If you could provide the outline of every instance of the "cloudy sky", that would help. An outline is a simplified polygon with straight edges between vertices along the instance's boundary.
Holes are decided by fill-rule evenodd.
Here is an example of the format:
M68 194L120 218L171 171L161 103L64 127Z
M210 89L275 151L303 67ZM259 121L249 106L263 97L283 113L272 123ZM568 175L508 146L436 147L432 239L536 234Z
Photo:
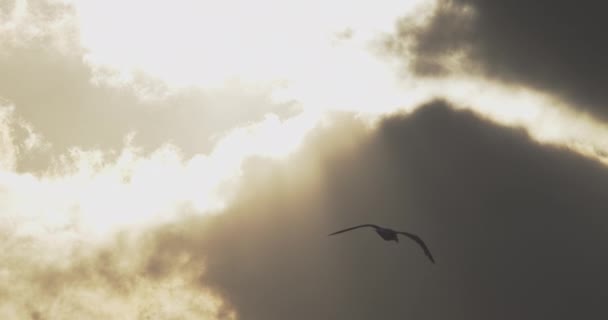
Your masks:
M298 1L113 0L0 0L0 319L350 319L406 318L425 319L597 319L606 317L608 244L608 62L607 22L597 1L523 0ZM433 266L413 242L389 243L364 230L327 238L328 233L361 223L375 223L421 235L438 261Z

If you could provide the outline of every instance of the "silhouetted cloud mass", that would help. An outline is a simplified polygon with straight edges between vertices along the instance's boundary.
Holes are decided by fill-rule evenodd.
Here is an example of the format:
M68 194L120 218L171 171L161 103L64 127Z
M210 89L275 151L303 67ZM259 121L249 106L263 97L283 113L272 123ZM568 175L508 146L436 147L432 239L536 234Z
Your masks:
M391 48L398 53L415 56L411 69L420 75L439 76L453 70L449 57L458 54L467 58L460 62L466 72L480 72L490 78L505 81L512 84L527 86L550 93L565 99L573 106L603 119L608 119L607 92L604 88L608 71L608 64L605 58L608 54L608 41L604 35L608 23L604 16L601 2L593 1L574 2L561 0L553 1L543 0L539 1L461 0L439 0L437 8L428 22L423 24L415 23L412 18L404 18L399 25L398 32L389 43Z
M389 318L446 319L549 319L594 318L603 315L608 281L604 275L608 264L608 202L604 194L608 184L608 169L603 165L567 149L533 142L524 130L499 126L468 111L456 111L445 102L434 101L409 114L389 116L373 130L349 114L335 115L332 125L315 129L301 149L286 161L252 157L244 166L241 184L232 202L222 214L210 216L188 215L189 209L184 207L185 218L150 229L139 236L123 233L103 249L79 247L60 264L45 265L45 254L34 263L20 251L37 252L24 241L15 241L8 228L0 233L5 238L3 254L10 270L20 270L2 276L12 280L0 285L0 296L12 306L35 300L25 306L31 315L109 316L121 308L142 308L132 316L172 314L160 311L191 312L192 318L205 314L215 318L227 318L234 310L240 319L355 319ZM359 223L375 223L420 234L432 251L438 264L432 265L414 242L387 243L371 232L351 232L340 237L327 237L328 232ZM210 291L223 302L205 313L200 314L194 296ZM161 308L166 289L181 302L180 306ZM112 298L100 305L95 296ZM136 301L137 293L150 300Z
M261 159L253 160L244 168L244 183L234 203L224 214L213 217L197 218L159 228L147 235L146 273L157 278L171 273L180 254L190 257L189 264L205 264L205 272L198 280L201 286L213 288L236 310L241 319L367 319L388 317L427 319L554 319L589 318L604 314L605 288L608 284L604 272L608 266L607 218L608 203L604 191L608 185L608 173L605 166L564 149L532 142L524 131L495 125L469 112L455 111L443 102L436 100L410 115L388 117L371 135L356 120L343 118L340 126L316 131L304 148L287 163ZM337 238L327 236L328 232L354 224L370 222L419 233L436 256L437 264L433 266L414 243L386 243L371 232L353 232Z

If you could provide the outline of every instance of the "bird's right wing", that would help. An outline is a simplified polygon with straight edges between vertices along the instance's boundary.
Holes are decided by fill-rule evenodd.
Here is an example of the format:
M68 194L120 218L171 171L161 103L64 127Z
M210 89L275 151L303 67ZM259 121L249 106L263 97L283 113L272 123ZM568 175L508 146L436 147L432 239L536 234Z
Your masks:
M436 263L430 251L427 246L421 238L417 235L407 232L397 231L398 234L401 234L406 236L416 242L423 250L425 254L430 260L432 263Z
M334 232L330 234L329 235L329 236L345 232L355 229L359 228L368 227L379 228L378 226L371 224L362 224L364 225L360 225L352 227L338 231Z

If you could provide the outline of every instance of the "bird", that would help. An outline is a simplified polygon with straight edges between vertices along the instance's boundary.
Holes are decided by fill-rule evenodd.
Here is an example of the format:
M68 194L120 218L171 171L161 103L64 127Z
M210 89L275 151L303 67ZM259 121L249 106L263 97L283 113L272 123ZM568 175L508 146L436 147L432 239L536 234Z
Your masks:
M398 231L392 229L381 227L377 225L371 224L362 224L345 229L334 232L327 236L330 236L342 233L356 229L360 228L369 227L374 228L377 234L386 241L392 241L399 242L398 234L400 234L405 236L416 242L423 250L425 254L430 260L434 265L435 261L430 251L426 245L420 237L414 234L406 232Z

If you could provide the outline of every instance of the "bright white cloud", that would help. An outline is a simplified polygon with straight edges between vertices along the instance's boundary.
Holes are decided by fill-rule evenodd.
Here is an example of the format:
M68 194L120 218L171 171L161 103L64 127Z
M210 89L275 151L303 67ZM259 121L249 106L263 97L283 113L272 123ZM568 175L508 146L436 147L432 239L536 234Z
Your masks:
M53 173L38 177L27 173L15 173L10 167L14 162L14 155L4 162L9 164L0 173L0 206L6 216L16 217L21 222L17 229L20 234L34 236L43 233L47 230L68 229L72 232L80 233L90 239L94 235L104 238L119 229L149 226L174 219L184 205L202 213L212 213L222 208L231 195L229 186L236 186L243 161L252 156L281 157L296 148L309 130L317 123L317 117L309 114L304 114L281 122L276 116L269 116L263 122L236 129L220 139L215 148L208 156L200 154L184 160L178 149L170 145L161 148L147 156L142 155L137 148L127 143L116 160L107 161L103 152L74 149L68 154L61 157ZM4 150L14 149L8 129L3 130Z

